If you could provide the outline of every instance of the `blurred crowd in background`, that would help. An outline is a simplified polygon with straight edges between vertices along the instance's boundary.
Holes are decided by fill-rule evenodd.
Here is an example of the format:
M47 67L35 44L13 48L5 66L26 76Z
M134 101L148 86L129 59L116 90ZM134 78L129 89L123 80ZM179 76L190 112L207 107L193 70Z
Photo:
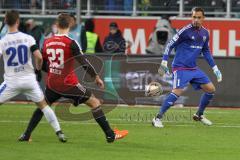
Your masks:
M69 36L74 39L78 41L82 48L83 52L87 54L104 53L110 53L125 54L127 49L131 46L131 43L125 40L119 27L117 23L113 22L109 23L109 34L104 36L104 40L101 44L99 35L94 32L95 26L93 19L87 19L79 24L76 23L76 18L74 14L71 14L72 18L72 25L71 30ZM51 29L45 28L41 25L36 24L34 19L31 18L21 23L19 30L23 32L32 35L41 49L41 47L45 38L49 38L57 33L57 27L55 22L52 23ZM1 8L10 9L16 9L21 12L21 9L37 9L41 9L42 5L42 0L1 0L0 2ZM94 0L94 6L102 7L107 10L120 10L125 9L130 10L132 9L133 1L131 0L106 0L102 1L98 0ZM74 8L76 5L76 0L50 0L46 1L46 8L51 9L65 9ZM7 26L3 24L1 27L1 37L7 33ZM87 0L81 0L82 9L87 4ZM146 4L151 2L150 1L142 1L142 4ZM24 14L24 10L22 12ZM148 50L151 51L151 49Z
M101 44L99 36L94 32L95 25L93 19L86 19L84 23L78 24L76 22L76 18L74 14L71 14L72 20L71 29L69 35L72 39L76 40L81 46L84 53L88 54L103 53L101 52L108 53L112 53L125 54L126 48L126 42L116 22L111 22L109 25L109 34L105 36L103 44ZM41 49L44 39L49 38L54 35L57 34L57 29L56 22L53 22L53 23L50 30L44 30L43 26L39 25L36 24L34 19L31 19L31 18L20 24L19 30L23 32L31 35L35 38L36 42L39 46ZM3 24L1 28L0 36L3 37L7 32L7 26Z
M46 9L50 9L45 14L50 14L53 10L60 11L70 11L72 18L72 27L69 36L74 39L77 40L86 54L105 53L114 53L123 54L127 53L128 48L133 44L127 40L125 40L120 29L119 24L113 21L108 24L108 34L101 38L95 31L95 24L93 19L86 19L78 25L74 14L76 7L76 0L4 0L0 0L0 5L2 13L4 13L4 9L17 9L24 14L34 13L34 9L41 9L44 1ZM171 15L165 14L161 14L162 19L154 26L152 26L152 32L145 50L147 54L162 54L166 45L175 33L175 30L173 30L168 19ZM134 0L81 0L81 10L87 9L87 5L91 4L91 10L95 11L99 10L106 11L127 11L125 12L93 12L93 14L113 15L115 14L129 16L133 10ZM52 23L50 28L45 28L41 25L36 24L34 19L31 18L21 23L20 30L33 36L36 40L40 48L41 48L44 39L52 36L57 33L57 29L55 21ZM179 11L179 0L137 0L137 9L143 11L169 11L169 13L175 13L170 10ZM200 6L204 7L205 11L214 13L217 12L225 12L227 0L184 0L184 11L190 11L193 6ZM240 0L231 0L232 10L236 9L240 11ZM3 36L7 31L6 25L1 25L1 36ZM137 15L150 16L154 15L153 12L142 12ZM222 14L212 15L213 16L218 16ZM100 39L105 39L101 43Z
M127 53L127 49L132 46L130 41L124 39L122 32L119 28L118 23L114 22L109 23L108 31L108 35L105 35L103 42L101 44L99 35L95 31L95 24L93 19L86 19L83 23L77 24L75 15L71 13L72 21L71 29L69 35L69 36L80 44L84 53L88 54L103 53L107 54L112 53L123 54ZM153 31L149 39L148 45L146 49L146 54L162 54L167 43L171 39L175 32L172 28L168 20L166 19L162 19L157 22L156 26L151 26L153 27ZM30 18L20 24L19 30L23 32L31 35L35 38L36 42L41 49L44 39L49 38L57 33L57 27L56 22L53 22L50 28L45 28L41 25L37 25L34 19ZM7 27L4 23L0 29L0 37L3 37L7 32Z
M132 9L133 11L134 0L81 0L81 10L87 10L88 1L90 2L92 13L96 15L106 14L108 10L109 11L126 11L121 13L114 13L117 14L123 14L121 15L131 14ZM180 0L136 0L136 9L140 11L179 11L179 6ZM193 6L199 6L204 8L208 12L225 12L227 7L226 6L227 0L183 0L184 7L184 11L190 11ZM3 9L15 8L16 9L42 9L42 4L43 0L0 0L0 8ZM46 9L72 9L76 8L76 0L44 0ZM234 12L240 12L240 0L231 0L231 10ZM141 13L141 15L149 15L146 13ZM151 13L150 15L158 14L156 13Z

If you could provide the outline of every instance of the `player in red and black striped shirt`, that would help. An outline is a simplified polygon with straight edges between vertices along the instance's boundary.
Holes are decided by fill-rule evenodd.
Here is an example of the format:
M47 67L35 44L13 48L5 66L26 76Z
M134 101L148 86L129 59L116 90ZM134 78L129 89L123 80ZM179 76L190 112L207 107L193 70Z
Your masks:
M62 97L71 99L74 101L74 105L77 105L81 103L84 103L89 106L92 110L92 114L93 116L104 132L106 136L107 142L112 142L116 139L122 138L128 134L127 130L120 131L118 130L112 130L101 108L101 103L88 89L81 85L75 72L74 71L74 64L75 60L81 64L86 70L95 80L96 84L102 89L104 88L104 83L96 72L94 68L84 56L81 50L81 48L76 41L68 37L68 33L70 28L70 16L67 14L60 14L58 18L57 17L58 34L50 38L45 40L43 48L44 70L48 72L47 80L47 84L45 92L46 99L49 104L55 102ZM37 125L40 121L43 114L40 109L36 109L25 132L19 139L21 141L29 141L32 132Z

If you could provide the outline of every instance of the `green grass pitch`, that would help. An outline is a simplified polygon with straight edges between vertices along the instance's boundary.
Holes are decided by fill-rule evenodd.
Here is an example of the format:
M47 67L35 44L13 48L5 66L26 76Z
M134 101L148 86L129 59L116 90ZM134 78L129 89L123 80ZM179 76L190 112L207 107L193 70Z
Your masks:
M58 141L51 127L47 124L45 118L40 124L32 136L33 141L29 143L21 143L16 140L24 130L31 115L35 107L33 105L5 104L0 107L0 160L95 160L180 160L233 160L240 159L240 110L226 109L207 109L207 117L213 121L214 125L209 127L191 120L191 116L196 110L192 108L186 108L170 109L165 118L165 128L161 129L151 127L151 118L159 110L156 108L144 108L120 107L107 114L108 119L113 127L117 127L120 129L129 129L129 136L112 144L106 143L105 138L101 130L93 120L80 122L76 122L61 121L62 128L69 139L68 143L63 144ZM71 108L73 113L86 111L86 107Z

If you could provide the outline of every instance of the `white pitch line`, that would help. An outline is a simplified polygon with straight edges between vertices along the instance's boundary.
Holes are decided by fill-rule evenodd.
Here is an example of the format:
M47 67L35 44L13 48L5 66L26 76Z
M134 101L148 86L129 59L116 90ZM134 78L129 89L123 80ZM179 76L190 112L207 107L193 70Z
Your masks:
M223 128L240 128L240 125L227 124L221 123L215 123L211 126L208 127ZM59 123L64 124L78 125L80 124L83 125L81 124L92 125L98 125L94 122L84 122L80 121L82 122L71 121L71 122L64 121ZM113 126L116 125L134 126L143 126L141 125L147 126L151 126L151 124L149 123L141 123L143 124L139 123L138 124L136 123L112 123ZM195 127L194 123L188 122L189 123L185 122L188 124L171 124L168 126L181 127ZM18 123L27 124L30 122L28 121L20 121L4 120L0 120L0 123ZM43 124L48 124L48 122L40 122ZM169 121L166 123L177 123L175 122L169 122Z

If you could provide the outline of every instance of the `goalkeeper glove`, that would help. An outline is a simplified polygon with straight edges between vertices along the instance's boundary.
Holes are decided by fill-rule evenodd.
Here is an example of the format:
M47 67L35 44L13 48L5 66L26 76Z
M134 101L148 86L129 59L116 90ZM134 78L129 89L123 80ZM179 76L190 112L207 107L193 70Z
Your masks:
M167 73L169 74L169 70L167 64L168 62L164 60L162 60L160 67L158 70L158 72L160 75L161 76L162 76Z
M217 81L220 82L222 81L222 75L220 71L217 66L216 64L212 69L213 69L213 71L217 78Z

